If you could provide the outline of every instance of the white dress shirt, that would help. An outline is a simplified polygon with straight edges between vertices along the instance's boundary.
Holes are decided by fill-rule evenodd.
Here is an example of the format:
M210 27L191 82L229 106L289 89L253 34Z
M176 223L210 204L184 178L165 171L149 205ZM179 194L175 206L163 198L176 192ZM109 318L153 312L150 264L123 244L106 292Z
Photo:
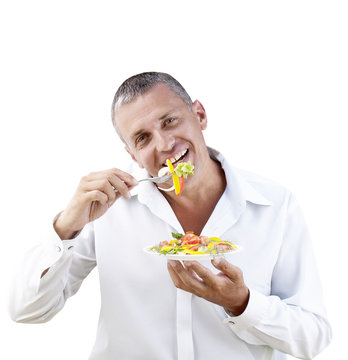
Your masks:
M89 359L94 360L136 359L147 360L210 360L217 357L221 360L236 359L246 360L286 359L285 352L300 358L310 359L323 349L331 340L331 328L326 319L319 280L310 240L303 216L296 201L289 191L278 185L253 174L231 167L220 153L210 149L211 156L219 160L226 174L227 187L202 231L202 235L213 236L239 244L244 250L228 257L229 261L242 269L245 282L250 290L250 300L244 313L235 317L225 312L223 308L191 294L175 288L167 271L165 256L147 255L142 248L170 238L172 232L183 233L183 229L167 201L152 183L145 182L133 189L131 200L120 198L100 219L86 225L77 237L71 240L61 241L52 228L46 244L34 248L27 256L13 287L10 303L10 312L13 319L19 322L36 323L48 321L63 307L67 298L76 293L85 277L97 264L100 278L101 308L97 337ZM217 272L209 261L203 261L204 265ZM41 272L49 267L49 271L40 279Z

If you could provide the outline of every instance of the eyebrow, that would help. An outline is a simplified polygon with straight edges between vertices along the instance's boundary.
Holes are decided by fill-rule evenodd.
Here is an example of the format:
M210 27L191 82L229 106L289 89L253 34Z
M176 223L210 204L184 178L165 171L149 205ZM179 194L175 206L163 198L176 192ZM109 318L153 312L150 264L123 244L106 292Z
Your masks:
M166 118L171 115L174 111L170 111L166 113L159 118L159 120L162 120Z
M170 110L172 111L169 111L162 115L158 120L161 121L171 115L174 111L175 110ZM139 134L143 133L146 130L143 128L138 130L132 134L132 139L136 138Z
M140 129L138 130L132 134L132 139L136 138L138 135L145 131L145 129Z

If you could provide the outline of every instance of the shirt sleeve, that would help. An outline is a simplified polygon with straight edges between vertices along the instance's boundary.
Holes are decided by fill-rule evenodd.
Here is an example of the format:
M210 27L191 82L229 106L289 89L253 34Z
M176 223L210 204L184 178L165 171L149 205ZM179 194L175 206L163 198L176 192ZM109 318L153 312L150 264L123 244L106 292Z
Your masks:
M224 321L234 332L240 338L249 344L258 345L267 345L280 351L302 359L311 359L331 342L331 328L326 318L320 281L308 232L303 216L296 200L291 195L288 204L282 244L273 273L271 295L267 296L250 288L250 300L244 313L239 316L232 316L226 313L227 317Z
M74 239L62 241L51 226L47 234L46 241L30 250L25 256L21 266L16 275L10 290L9 307L10 316L15 322L32 323L41 323L49 320L62 309L68 297L72 296L76 293L84 279L96 265L94 243L94 237L93 224L89 223L84 228ZM49 269L46 274L42 276L42 273L47 269Z

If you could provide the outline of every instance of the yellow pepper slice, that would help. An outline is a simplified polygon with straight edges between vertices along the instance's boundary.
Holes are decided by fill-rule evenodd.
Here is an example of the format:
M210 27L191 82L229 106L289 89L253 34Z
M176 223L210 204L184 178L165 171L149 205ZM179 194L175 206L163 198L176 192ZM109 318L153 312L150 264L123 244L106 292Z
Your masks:
M180 184L178 175L175 173L174 172L172 176L174 185L176 195L179 195L180 193ZM168 159L167 158L166 163L171 173L172 172L174 171L174 168L170 160Z
M204 254L204 251L195 251L187 249L184 250L180 252L186 254L193 254L191 255L197 254L195 255L200 254Z
M217 243L224 244L228 245L235 249L239 248L234 244L228 241L224 241L216 237L211 237L209 238L208 239ZM208 248L209 250L209 245Z
M215 246L215 244L213 243L209 243L207 247L207 250L210 250L214 248Z
M208 239L213 241L216 242L221 242L222 240L216 237L209 237Z

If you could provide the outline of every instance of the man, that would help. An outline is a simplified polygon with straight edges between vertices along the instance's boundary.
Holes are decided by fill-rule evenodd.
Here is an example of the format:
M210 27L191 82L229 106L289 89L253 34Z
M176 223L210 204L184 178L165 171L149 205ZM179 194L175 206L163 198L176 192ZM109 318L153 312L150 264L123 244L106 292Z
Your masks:
M206 146L202 132L207 126L207 114L199 101L192 101L181 85L169 75L161 73L143 73L126 80L117 91L112 108L113 123L129 154L142 170L142 176L156 176L168 158L175 162L190 161L195 167L195 173L186 180L184 192L180 196L159 189L150 182L140 183L130 173L115 169L92 173L82 179L70 203L55 219L50 242L45 246L36 248L28 259L12 293L11 315L15 321L32 323L48 321L63 307L66 299L77 291L82 281L94 267L98 265L101 294L101 309L97 337L90 359L156 359L205 360L217 356L221 359L285 359L284 352L300 358L312 358L330 342L331 330L325 316L320 287L310 242L302 214L295 199L287 190L255 175L231 167L221 154ZM183 261L167 261L167 270L164 258L148 255L142 250L145 246L167 240L172 232L187 232L222 238L239 244L244 250L228 258L209 262ZM169 188L172 183L162 185Z

